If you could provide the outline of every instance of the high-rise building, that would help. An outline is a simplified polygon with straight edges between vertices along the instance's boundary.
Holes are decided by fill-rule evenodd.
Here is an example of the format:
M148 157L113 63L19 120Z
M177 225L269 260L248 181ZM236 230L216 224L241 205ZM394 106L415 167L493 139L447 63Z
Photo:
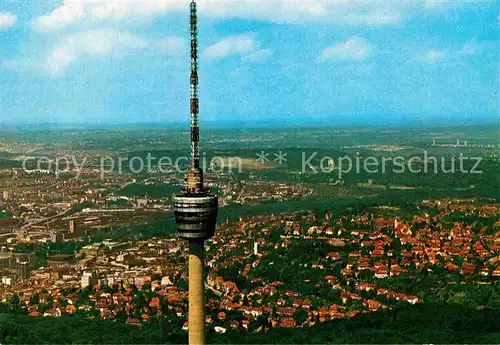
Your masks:
M16 265L16 273L17 279L21 279L20 280L27 278L28 271L27 266L28 266L28 262L24 261L18 261Z
M205 344L205 318L204 273L204 241L214 235L216 225L218 208L218 197L210 192L203 183L203 172L200 166L199 139L199 128L198 117L199 111L197 58L198 54L197 35L197 14L196 1L192 0L190 4L191 65L190 84L191 136L191 167L187 173L183 187L181 192L173 195L174 210L177 226L178 236L188 241L189 247L189 258L188 331L189 344Z
M51 231L50 239L51 237L51 242L56 243L60 243L64 241L64 233L56 231L52 232Z
M95 271L89 272L85 271L87 272L83 272L81 279L81 288L84 289L89 286L93 287L94 286L96 285L98 281L98 277L96 272Z
M5 250L4 250L0 252L0 268L12 268L14 262L12 253Z

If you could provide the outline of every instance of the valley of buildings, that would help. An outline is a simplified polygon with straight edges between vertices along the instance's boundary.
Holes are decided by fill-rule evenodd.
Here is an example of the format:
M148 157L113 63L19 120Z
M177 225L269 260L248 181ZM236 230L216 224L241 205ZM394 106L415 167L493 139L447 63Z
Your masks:
M270 327L301 327L336 318L347 318L381 309L391 309L398 303L422 303L426 297L387 288L387 281L401 277L412 277L421 271L438 272L479 284L493 284L500 278L500 239L496 234L500 226L500 207L496 204L476 205L470 200L445 199L424 201L421 206L432 209L434 213L419 212L410 219L376 216L377 211L354 216L327 213L319 219L312 214L285 213L265 216L246 217L219 225L216 235L205 243L207 267L207 324L219 333L235 328L260 330ZM26 180L17 173L15 178L2 180L2 212L12 216L0 218L0 248L1 300L8 302L18 295L20 306L31 316L60 316L76 313L140 325L156 317L165 317L166 322L182 321L186 330L187 297L186 244L172 235L141 240L129 237L118 240L105 240L79 245L88 235L110 227L126 227L172 217L167 200L144 197L125 198L126 204L117 203L116 191L133 181L125 175L110 175L104 182L91 178L57 180L49 176ZM74 242L77 249L71 254L55 254L46 257L43 266L38 263L39 257L35 250L16 250L22 246L63 245ZM250 188L238 194L244 194L256 190L256 199L285 194L287 198L301 197L311 191L283 184L284 188L265 191ZM228 179L226 183L218 183L229 196L233 182ZM221 199L221 206L245 199L236 194L235 200Z

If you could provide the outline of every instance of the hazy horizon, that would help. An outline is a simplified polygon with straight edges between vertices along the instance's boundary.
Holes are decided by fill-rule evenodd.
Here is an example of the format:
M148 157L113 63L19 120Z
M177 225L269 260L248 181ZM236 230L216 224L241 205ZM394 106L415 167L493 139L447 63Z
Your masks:
M319 117L275 119L263 122L251 118L247 120L211 120L199 121L203 129L231 129L243 126L254 128L294 128L298 127L305 128L331 127L348 128L378 128L382 127L395 128L412 128L416 127L431 128L446 126L450 126L450 120L454 120L453 125L458 127L467 126L483 126L494 125L498 127L500 119L496 115L461 117L452 116L443 118L432 116L401 116L393 118L380 118L376 117L356 119L341 116L332 119ZM84 129L119 128L161 128L182 129L189 126L189 120L171 121L165 120L163 121L132 121L112 122L108 121L90 122L51 122L23 123L19 121L0 122L0 130L18 129L23 130L30 130L31 126L34 130L53 129Z

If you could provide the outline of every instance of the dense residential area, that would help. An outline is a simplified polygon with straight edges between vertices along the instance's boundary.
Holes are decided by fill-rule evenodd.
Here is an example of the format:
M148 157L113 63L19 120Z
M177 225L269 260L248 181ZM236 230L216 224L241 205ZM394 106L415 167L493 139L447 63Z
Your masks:
M215 235L204 242L204 274L199 276L205 284L205 326L209 343L499 343L500 333L496 320L500 318L499 182L496 137L488 128L460 128L455 130L381 130L347 129L315 130L252 131L243 136L223 131L209 139L214 146L206 156L242 157L241 171L206 169L203 178L208 189L218 196L218 214ZM173 195L180 192L186 176L182 169L135 171L133 164L112 170L99 165L102 157L124 158L180 157L187 152L176 143L188 140L186 133L161 131L156 135L147 132L114 130L107 132L77 132L82 141L75 141L72 132L61 131L56 146L50 132L39 132L37 142L26 142L17 133L0 143L4 158L0 159L0 343L39 343L43 336L47 343L186 343L189 331L189 302L188 243L176 234ZM424 171L441 162L406 163L408 167L421 169L423 173L354 171L340 176L336 157L351 157L353 161L389 157L435 154L448 170L454 164L451 158L463 149L483 158L481 175ZM61 154L75 154L75 162L67 166L53 165ZM24 170L21 162L31 155L47 157L38 168L33 160ZM320 147L331 136L337 138L335 149ZM283 162L258 162L259 158L274 158L280 151ZM272 149L262 146L265 139L273 142ZM448 145L458 139L465 145Z
M495 204L476 205L465 200L426 200L414 209L421 211L404 217L378 216L388 211L381 207L361 214L344 215L327 213L320 217L308 212L250 217L221 225L217 235L206 243L207 325L219 333L242 329L257 332L266 332L274 328L297 328L310 327L329 320L353 318L380 310L390 310L402 304L414 305L432 301L437 290L450 285L466 282L479 286L497 286L500 276L500 207ZM185 264L185 245L175 237L113 242L106 240L84 246L73 255L50 257L47 267L40 267L18 281L4 286L0 294L5 308L12 308L31 317L59 317L73 314L116 321L139 326L161 319L187 329L187 274ZM420 276L427 277L431 286L421 287ZM491 296L484 303L499 303L498 296Z

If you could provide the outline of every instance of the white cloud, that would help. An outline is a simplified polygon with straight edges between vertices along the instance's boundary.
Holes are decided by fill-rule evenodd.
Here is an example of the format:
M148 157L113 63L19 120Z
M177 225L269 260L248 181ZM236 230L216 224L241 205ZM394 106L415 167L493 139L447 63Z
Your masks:
M346 22L350 24L375 26L378 25L388 25L398 23L402 21L402 17L401 13L395 11L388 8L377 8L372 11L367 13L349 13L344 17Z
M295 0L274 0L270 1L254 0L198 0L198 4L200 15L217 18L239 18L253 20L262 20L277 23L299 23L307 21L321 21L336 24L371 25L388 25L400 22L404 13L414 10L415 6L422 6L421 1L411 0L401 3L393 2L389 4L383 0L361 1L354 2L349 0L326 1L322 0L299 1ZM136 20L150 19L156 16L187 11L189 0L155 0L141 1L119 0L63 0L62 5L54 10L34 20L32 24L37 29L47 31L59 30L71 25L86 22Z
M253 34L249 33L250 34L239 35L227 37L210 46L203 51L203 57L210 59L221 59L231 55L240 55L244 60L255 61L261 60L272 55L272 51L269 49L261 49L259 41L256 41Z
M11 13L5 12L0 12L0 31L3 30L5 30L15 25L15 24L17 20L17 16Z
M425 0L424 3L424 7L428 9L435 9L444 7L444 5L448 2L445 0Z
M483 5L487 5L494 4L497 0L437 0L426 0L422 1L424 9L428 11L443 12L460 8L473 6L476 7Z
M339 44L328 47L324 49L321 55L317 61L338 60L354 60L359 61L364 60L372 54L374 49L374 45L364 38L356 36L352 36L344 42Z
M77 24L84 21L91 21L113 20L117 21L138 18L145 18L152 17L156 15L177 10L184 10L185 6L186 0L162 0L140 1L116 0L63 0L63 4L51 12L38 18L31 23L36 28L43 31L50 31L62 29L73 24Z
M466 42L465 42L463 46L460 50L459 52L464 55L478 55L483 53L488 50L492 50L496 47L498 47L495 42L483 41L477 41L471 40Z
M498 50L498 43L493 41L485 41L467 40L461 48L450 49L446 51L442 50L430 49L421 54L416 56L413 61L432 65L443 61L456 63L461 59L473 56L482 55L486 55L497 56Z
M446 55L444 51L442 51L430 49L423 55L420 58L421 61L432 64L444 59Z
M206 58L211 59L219 59L234 54L245 55L250 53L255 50L256 42L252 35L240 35L226 38L210 46L204 50L203 54Z
M43 62L43 69L47 72L53 75L61 75L74 63L80 58L84 57L113 59L122 57L131 51L148 49L157 50L161 50L171 55L178 55L184 48L184 39L176 37L168 37L164 39L145 39L128 32L121 32L110 29L100 29L65 36L52 50Z
M424 2L424 6L426 9L435 10L441 10L459 6L468 2L473 4L474 0L467 1L467 0L463 1L449 0L425 0Z
M271 56L272 56L273 53L271 49L261 49L251 53L243 58L244 60L253 61L251 62L259 61L263 60Z

